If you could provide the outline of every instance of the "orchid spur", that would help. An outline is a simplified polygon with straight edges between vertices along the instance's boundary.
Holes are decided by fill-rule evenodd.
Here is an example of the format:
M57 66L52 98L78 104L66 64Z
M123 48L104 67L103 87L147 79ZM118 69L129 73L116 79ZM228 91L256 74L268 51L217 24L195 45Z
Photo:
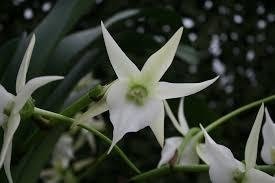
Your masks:
M148 126L151 128L160 145L163 146L164 140L164 109L163 100L168 99L182 97L193 94L207 87L217 80L218 77L201 83L178 83L158 82L171 64L181 38L183 28L180 28L162 48L149 57L141 71L136 66L126 55L117 44L107 30L102 22L101 23L104 41L111 64L118 78L110 85L105 94L106 98L105 103L100 100L100 110L95 109L97 114L109 110L111 123L113 124L113 140L109 152L114 146L126 133L138 131ZM81 120L85 120L85 118L94 116L95 114L88 111Z
M267 108L265 108L265 122L262 129L263 141L264 141L263 146L261 152L261 156L263 160L266 164L274 165L275 163L275 125L271 118Z
M30 42L23 59L18 72L16 82L16 94L15 96L7 91L1 84L0 87L0 97L1 95L0 104L0 124L4 130L4 137L0 157L0 169L4 165L5 172L10 183L13 182L10 170L10 166L12 149L12 142L14 134L18 127L21 119L20 112L31 97L32 93L40 87L50 82L62 79L64 78L60 76L47 76L39 77L32 79L26 83L26 78L27 72L29 65L32 52L35 42L35 36L33 35Z
M259 134L263 118L264 110L264 105L262 104L258 113L255 121L246 144L245 153L245 164L235 159L231 151L227 147L217 144L208 134L205 129L201 126L204 133L205 140L205 144L201 144L197 146L197 151L202 160L208 164L210 168L209 170L210 178L213 183L275 183L275 178L259 170L255 169L257 155Z
M165 143L161 153L161 158L158 164L158 168L162 165L172 161L174 157L181 156L177 158L179 160L178 164L181 165L199 164L199 158L196 152L196 149L194 140L191 136L191 139L186 143L188 143L184 149L183 153L179 155L179 148L183 141L183 138L189 132L189 128L184 112L184 98L181 98L178 110L178 121L175 117L168 103L165 100L164 103L165 111L175 127L178 131L183 137L177 136L175 137L170 137L165 140Z

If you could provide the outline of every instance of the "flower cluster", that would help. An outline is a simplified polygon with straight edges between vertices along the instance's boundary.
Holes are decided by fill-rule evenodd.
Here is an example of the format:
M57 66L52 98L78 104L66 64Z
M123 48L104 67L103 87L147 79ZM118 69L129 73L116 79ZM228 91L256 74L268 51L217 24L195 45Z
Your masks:
M162 149L161 156L158 167L168 163L174 165L189 165L198 164L201 158L209 167L210 180L214 183L270 183L275 182L275 178L257 169L256 164L259 136L265 110L265 116L266 116L262 131L264 143L261 152L261 156L264 162L271 165L275 165L275 126L268 112L262 104L255 121L247 141L245 149L245 161L244 163L235 159L232 152L224 146L218 144L212 139L204 128L200 124L201 132L199 128L189 128L184 112L184 97L194 94L206 88L216 81L218 77L203 82L195 83L172 83L160 81L162 77L172 63L181 38L183 27L179 28L166 44L152 55L148 59L141 70L131 61L121 49L101 22L101 26L104 40L108 55L112 66L118 78L104 88L104 96L95 104L90 107L86 112L82 113L74 119L54 113L58 117L62 116L66 120L82 122L91 122L91 118L108 110L110 115L110 120L113 126L113 137L109 152L128 132L136 132L148 126L150 127ZM13 182L10 169L13 137L20 123L20 120L33 115L35 107L31 96L33 92L47 83L64 78L60 76L50 76L38 77L26 82L26 77L35 40L35 36L33 35L19 69L16 81L16 95L7 92L4 87L0 84L0 124L4 130L4 137L0 157L0 168L4 165L5 172L10 183ZM79 145L73 146L73 142L72 137L67 134L62 136L59 141L53 154L53 159L52 163L54 168L63 170L67 168L74 156L74 151ZM165 113L166 113L181 136L170 137L165 140L164 135L164 123ZM93 150L94 144L94 137L83 129L80 133L80 139L77 144L82 144L87 140ZM175 117L166 100L174 98L180 98L178 113L178 118ZM59 182L62 178L61 174L54 172L50 179ZM200 139L198 134L204 135L205 144L198 144ZM46 113L53 113L48 111Z

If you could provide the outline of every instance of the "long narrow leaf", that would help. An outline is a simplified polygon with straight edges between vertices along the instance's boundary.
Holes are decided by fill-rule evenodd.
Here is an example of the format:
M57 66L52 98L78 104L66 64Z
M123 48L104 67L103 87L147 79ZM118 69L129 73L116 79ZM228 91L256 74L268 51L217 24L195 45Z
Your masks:
M87 12L87 11L94 2L93 0L59 0L53 9L34 31L36 35L36 44L34 49L32 58L33 60L30 66L30 74L36 76L41 74L47 64L50 55L54 50L54 49L58 43L62 38L72 27L79 19L83 14Z
M10 62L16 49L19 42L19 39L17 38L16 38L9 40L9 41L0 47L0 77L2 76L4 71Z
M96 39L100 37L101 33L101 29L100 24L99 26L89 29L77 32L70 35L64 38L58 45L49 61L48 67L46 69L47 72L55 74L63 73L66 69L70 61L75 57L82 51L87 47L93 43ZM115 23L124 19L129 18L137 14L140 11L133 9L129 10L126 10L118 13L109 18L105 21L106 26L108 27ZM57 67L51 68L54 63Z

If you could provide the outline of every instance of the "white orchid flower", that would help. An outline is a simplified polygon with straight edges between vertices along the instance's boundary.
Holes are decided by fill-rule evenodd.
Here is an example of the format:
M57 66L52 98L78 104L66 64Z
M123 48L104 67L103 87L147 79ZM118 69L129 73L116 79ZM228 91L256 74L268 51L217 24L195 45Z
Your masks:
M174 158L178 156L177 152L183 140L183 137L170 137L165 140L164 146L161 153L161 158L158 164L158 168L159 167L164 164L171 162ZM164 100L165 111L175 127L178 131L180 133L184 136L186 135L189 130L189 127L185 117L184 110L184 98L181 98L178 111L178 121L175 117L170 107L166 101ZM198 164L199 162L199 158L196 152L195 144L192 138L185 147L183 152L179 158L179 160L178 164L181 165L185 165Z
M5 90L5 88L0 84L0 123L4 130L4 138L1 151L0 158L0 169L4 163L4 168L9 181L13 183L10 170L10 165L12 149L12 144L13 136L19 125L20 121L20 112L26 103L31 97L31 95L35 90L44 85L50 82L57 80L63 79L63 77L57 76L49 76L39 77L32 79L26 83L26 78L27 72L29 65L32 52L35 42L35 36L33 35L30 42L19 69L16 81L16 94L15 96Z
M245 163L243 163L234 158L233 154L227 147L217 144L208 134L205 129L201 126L204 133L205 140L205 144L201 144L197 146L197 151L202 160L206 162L210 166L209 172L211 181L214 183L275 183L275 178L259 170L255 169L257 155L259 134L263 118L264 110L264 105L262 105L258 113L255 121L246 144L245 153Z
M261 151L261 156L264 162L271 165L275 164L275 125L271 118L267 109L266 107L265 112L265 122L263 126L262 132L263 138L264 143Z
M68 168L69 166L70 161L74 158L73 142L73 138L69 135L67 134L63 134L59 139L57 143L53 152L53 156L52 161L53 166L59 169L61 168L64 169Z
M178 83L158 82L161 78L172 62L181 37L183 28L180 28L164 46L150 57L140 71L136 66L126 55L117 44L106 29L103 23L101 21L102 30L105 44L110 61L118 78L109 88L106 93L106 105L102 105L101 111L109 110L110 114L110 119L113 125L113 138L110 150L126 133L138 131L148 126L150 126L160 145L163 146L164 140L164 111L163 100L168 99L181 97L193 94L211 85L218 78L199 83Z

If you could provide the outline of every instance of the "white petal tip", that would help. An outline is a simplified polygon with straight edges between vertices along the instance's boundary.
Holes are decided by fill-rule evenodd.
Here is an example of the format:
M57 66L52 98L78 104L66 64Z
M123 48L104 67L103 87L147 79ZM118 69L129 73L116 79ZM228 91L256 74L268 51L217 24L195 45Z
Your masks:
M203 124L199 124L200 127L205 137L207 136L207 133L205 129L202 125Z
M200 127L204 135L205 141L210 142L214 141L212 139L207 132L204 127L200 124Z
M64 79L64 76L50 76L53 77L53 81L56 80L60 80Z
M106 30L105 26L102 20L101 22L101 26L102 30Z
M213 83L217 80L218 80L220 76L216 76L216 77L212 79Z
M215 81L219 79L220 76L216 76L215 78L205 81L205 84L206 82L208 86L212 85Z
M265 115L269 115L269 112L266 106L265 108Z
M180 40L181 36L182 36L183 28L184 27L180 27L176 32L174 35L176 37Z
M270 116L268 109L265 107L265 121L270 124L274 124L274 123Z
M177 32L181 33L182 35L183 27L180 27Z
M203 124L199 124L200 127L203 132L205 132L205 130L203 126L201 125Z
M34 33L33 33L31 38L31 42L35 43L36 39L36 37Z

